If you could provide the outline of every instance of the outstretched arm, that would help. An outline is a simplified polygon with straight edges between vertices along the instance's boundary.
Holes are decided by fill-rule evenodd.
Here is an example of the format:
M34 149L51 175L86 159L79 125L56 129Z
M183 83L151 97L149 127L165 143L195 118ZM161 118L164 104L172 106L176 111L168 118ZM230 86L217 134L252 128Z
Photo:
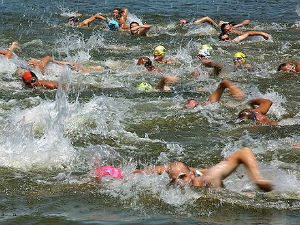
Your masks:
M239 36L232 40L235 42L240 42L244 40L250 36L261 36L266 40L270 39L269 38L269 34L265 33L266 32L253 31L250 31L246 32L243 34Z
M204 18L200 18L193 22L195 23L192 24L197 24L195 25L200 24L206 22L210 23L211 24L215 27L219 27L218 26L215 22L216 21L214 21L209 17L202 17Z
M273 102L272 101L268 99L258 98L259 99L254 99L250 101L250 104L253 109L254 107L254 110L252 111L258 112L264 115L269 111L269 109L271 106Z
M248 23L249 25L251 21L249 20L243 20L242 22L233 26L235 28L236 28L248 25Z
M104 20L104 21L108 21L108 19L107 18L102 16L103 15L96 14L90 17L91 18L86 19L77 25L80 27L88 27L90 24L91 23L97 19Z
M224 91L227 87L229 90L229 94L234 97L234 98L238 100L242 100L244 96L244 92L239 88L237 87L231 82L227 80L223 80L219 85L217 89L209 96L209 102L213 103L215 102L219 102Z
M141 170L137 170L132 173L155 173L159 175L160 175L169 168L167 167L169 166L162 165L160 166L152 167L143 169Z
M12 57L13 53L12 51L6 50L0 50L0 54L5 55L3 56L9 59Z

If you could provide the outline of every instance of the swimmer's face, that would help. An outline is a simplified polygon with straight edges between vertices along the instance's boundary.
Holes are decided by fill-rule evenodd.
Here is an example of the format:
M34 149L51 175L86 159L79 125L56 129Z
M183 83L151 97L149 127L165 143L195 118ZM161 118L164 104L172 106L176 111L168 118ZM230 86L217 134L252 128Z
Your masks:
M239 57L233 59L235 60L232 62L234 62L234 66L236 67L240 67L244 62L243 63L243 58Z
M175 162L170 165L169 171L169 175L171 179L177 183L182 184L190 184L193 180L195 177L194 175L187 166L183 163L179 162Z
M195 108L198 104L199 106L199 102L193 99L191 99L187 100L188 101L184 104L184 108L191 109Z
M221 40L226 42L230 42L230 38L228 34L225 34L221 36Z
M224 28L224 32L228 32L232 30L232 25L230 24L226 24Z
M180 25L184 25L188 23L189 22L185 19L180 19L179 22Z
M154 60L157 61L162 61L164 59L164 55L161 54L157 52L155 52L154 55Z
M251 113L252 111L248 109L244 109L246 110L242 110L239 114L238 117L241 119L246 119L244 120L252 119L252 114Z
M117 20L121 17L120 16L119 10L115 10L117 9L113 10L112 15L113 18Z
M296 72L296 71L295 67L291 64L288 64L288 63L283 67L281 69L282 71L291 72Z
M137 65L143 65L149 60L151 60L147 57L142 57L138 59Z
M132 34L138 34L138 31L140 30L136 29L131 29L136 27L140 26L139 25L135 23L132 23L130 27L130 30Z

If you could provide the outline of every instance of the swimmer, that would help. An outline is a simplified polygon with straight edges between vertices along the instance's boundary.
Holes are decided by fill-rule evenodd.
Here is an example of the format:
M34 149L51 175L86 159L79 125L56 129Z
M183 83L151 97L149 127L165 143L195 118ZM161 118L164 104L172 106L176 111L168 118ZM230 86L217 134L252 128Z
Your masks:
M220 41L231 42L236 42L238 43L246 39L251 36L261 36L266 40L270 39L269 38L269 34L265 33L266 32L252 31L247 31L233 39L232 40L228 34L229 33L224 33L222 32L219 36Z
M160 45L156 47L153 52L154 60L156 62L162 64L173 64L174 62L173 60L169 59L165 59L166 50L164 46Z
M210 59L211 57L210 50L211 52L212 48L210 45L202 45L201 50L200 50L198 55L197 55L203 66L207 67L208 68L213 68L212 75L219 75L221 72L223 67L221 66L223 65L214 62ZM192 74L195 78L196 77L200 75L199 69L198 71L197 69L192 72Z
M149 72L162 72L161 69L157 68L154 67L151 60L149 59L151 58L145 57L140 57L138 60L137 65L144 65L144 66L148 71Z
M102 15L96 14L88 18L81 22L79 22L79 19L77 17L73 16L68 18L68 25L70 26L85 27L89 27L89 25L97 19L98 19L102 20L107 21L107 18L103 17Z
M22 78L23 82L27 88L40 89L49 89L53 90L54 89L58 89L59 85L58 82L54 81L44 80L39 80L37 76L31 71L28 71L24 70L22 71L18 71L19 73L23 72ZM66 89L66 86L62 85L62 89Z
M247 58L245 54L242 52L238 52L234 54L234 68L237 69L245 68L248 69L252 69L252 68L251 64L247 63L246 62L246 58Z
M135 35L146 36L146 34L150 29L153 26L145 24L141 25L138 24L140 23L135 22L131 22L130 25L130 31L131 35Z
M127 22L128 13L129 13L127 8L121 8L123 9L117 8L115 8L112 13L112 15L113 19L117 21L118 22L121 29L124 30L128 30L130 29L126 22Z
M45 74L45 68L49 63L53 63L59 65L66 65L75 70L76 71L85 73L92 72L99 72L104 70L104 68L100 66L92 67L83 67L73 62L72 63L64 61L60 61L52 59L50 56L46 56L39 60L35 58L29 60L27 64L33 68L38 68L43 75Z
M219 102L225 89L227 89L229 90L228 94L232 96L234 98L240 101L241 100L243 100L244 96L244 92L239 88L236 86L231 82L227 80L222 80L224 81L221 81L216 90L209 96L208 101L208 102L212 103ZM184 108L190 109L194 108L199 105L203 106L207 104L206 103L200 102L194 99L188 99L184 105Z
M295 73L296 72L300 72L300 61L299 59L296 63L296 65L293 65L289 63L283 63L279 65L277 70L278 72L280 71L291 72Z
M10 59L12 58L13 54L15 51L20 49L19 44L18 46L18 42L12 42L12 43L8 50L0 50L0 54L4 56L5 58Z
M236 170L239 165L241 164L245 166L254 184L262 190L267 192L272 190L272 181L263 178L260 172L258 163L255 157L251 148L245 147L238 150L232 154L224 160L217 164L209 168L205 169L198 169L190 167L185 164L181 162L174 162L170 164L143 169L134 171L135 174L148 173L154 173L160 175L165 172L169 175L172 183L182 184L180 185L188 184L195 187L208 188L216 189L225 188L222 181Z
M251 120L257 123L265 124L270 125L278 125L278 123L269 119L266 115L270 108L272 104L273 104L271 100L268 99L258 98L250 101L249 104L251 105L252 109L245 109L240 112L239 111L238 118L243 119Z

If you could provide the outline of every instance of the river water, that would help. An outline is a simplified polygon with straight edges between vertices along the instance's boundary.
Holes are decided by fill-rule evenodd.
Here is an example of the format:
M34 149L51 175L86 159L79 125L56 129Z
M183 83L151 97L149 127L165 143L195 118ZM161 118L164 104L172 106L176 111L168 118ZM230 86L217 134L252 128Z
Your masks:
M7 48L12 41L18 41L21 48L11 60L0 59L0 210L0 224L211 224L300 224L300 151L291 146L300 143L299 128L300 118L299 75L276 72L278 64L286 61L293 62L300 58L299 51L300 47L299 30L300 24L299 1L294 0L280 1L271 0L267 1L212 1L180 0L143 2L135 0L114 1L78 0L73 1L1 0L0 5L0 48ZM274 182L274 190L268 193L260 192L255 188L242 167L225 180L226 189L212 190L170 186L168 176L134 176L130 173L137 168L168 163L179 160L195 167L205 167L215 164L242 146L252 147L257 158L263 175ZM106 68L104 72L82 74L61 66L51 64L47 67L45 78L37 72L38 77L66 83L68 87L67 91L29 90L24 88L20 78L13 73L18 67L26 67L26 61L34 57L41 58L47 54L58 60L74 61L85 66L101 65ZM65 25L66 19L77 12L82 13L84 19L98 12L108 16L114 7L127 7L131 13L129 18L153 25L147 37L130 36L126 33L109 31L103 23L96 21L88 28L73 28ZM219 42L217 35L219 31L206 24L181 28L175 25L180 17L193 20L203 16L209 16L215 20L234 21L251 20L251 24L241 30L254 30L265 31L272 36L267 42L259 37L253 37L239 44ZM243 102L236 102L225 93L220 103L199 106L191 110L183 109L184 102L189 98L195 98L205 101L222 79L229 79L245 91L246 97ZM279 122L278 127L266 126L237 120L237 113L247 106L247 101L258 97L271 99L273 104L268 114L272 119ZM176 60L176 65L155 65L163 70L163 74L150 74L142 67L135 66L140 55L152 58L152 49L160 44L167 48L167 57ZM209 70L200 65L196 56L202 44L213 45L212 59L224 65L224 71L218 77L209 75ZM140 82L156 83L162 75L176 75L179 79L170 92L139 92L134 87ZM97 165L114 165L122 169L125 175L123 180L103 179L102 183L94 180L93 167ZM244 70L234 71L232 57L237 50L245 52L249 63L255 67L253 71ZM197 67L202 74L196 79L189 74Z

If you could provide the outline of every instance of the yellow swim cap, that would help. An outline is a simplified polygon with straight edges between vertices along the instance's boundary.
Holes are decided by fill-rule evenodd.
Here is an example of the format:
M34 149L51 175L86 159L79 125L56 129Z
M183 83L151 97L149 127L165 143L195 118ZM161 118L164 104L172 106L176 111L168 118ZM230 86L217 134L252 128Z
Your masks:
M234 54L234 58L237 59L237 58L241 58L242 62L245 63L246 61L246 55L242 52L238 52Z
M166 50L164 46L160 45L156 47L153 52L153 55L158 54L164 56L165 56Z
M146 82L144 82L140 83L139 86L138 84L136 88L138 89L136 90L148 92L153 91L153 89L152 85Z
M201 46L201 49L204 49L213 50L212 46L208 44L205 44Z

